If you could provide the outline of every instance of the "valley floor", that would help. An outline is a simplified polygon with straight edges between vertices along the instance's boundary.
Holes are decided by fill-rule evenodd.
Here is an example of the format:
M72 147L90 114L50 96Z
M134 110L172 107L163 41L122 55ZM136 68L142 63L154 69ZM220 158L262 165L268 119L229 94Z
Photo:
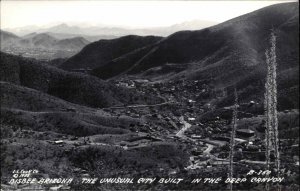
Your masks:
M91 189L87 185L83 185L78 182L84 177L93 178L124 177L172 177L176 178L185 177L185 181L179 184L154 184L156 189L193 190L207 187L211 190L228 188L229 184L224 182L220 184L190 184L193 178L221 177L226 180L229 164L228 160L231 110L229 106L222 108L210 108L209 104L214 100L223 98L219 97L205 99L201 99L202 94L212 91L205 86L201 87L197 82L185 82L180 84L159 84L147 83L140 86L133 86L138 92L162 96L166 101L160 104L115 106L102 109L86 109L82 112L76 109L71 109L62 111L44 111L34 112L2 108L3 117L1 129L2 133L1 148L4 152L1 156L1 175L2 188L15 190L19 188L27 188L23 184L16 186L8 186L13 170L20 169L38 169L39 173L34 176L39 178L74 177L74 183L68 185L65 189ZM238 128L252 130L249 134L237 134L234 162L234 173L236 177L245 177L250 170L260 171L265 169L264 134L261 129L262 117L259 113L259 103L250 108L247 102L240 106ZM290 110L280 113L280 124L288 125L289 129L281 130L281 141L282 175L286 180L281 184L285 188L299 187L296 180L298 174L299 158L296 157L295 149L299 147L299 137L292 136L294 130L299 131L297 125L298 110ZM94 184L91 188L101 189L145 189L152 188L151 185L127 184ZM234 189L260 189L262 184L250 183L235 184ZM43 189L53 189L58 184L42 185ZM76 130L76 125L83 130ZM180 87L182 91L175 90ZM99 128L104 129L98 133Z

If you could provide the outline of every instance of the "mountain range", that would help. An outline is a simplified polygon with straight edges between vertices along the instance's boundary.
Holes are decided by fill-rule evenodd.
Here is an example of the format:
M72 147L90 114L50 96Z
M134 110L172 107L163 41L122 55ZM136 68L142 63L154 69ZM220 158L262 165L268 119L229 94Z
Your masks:
M265 60L265 51L269 45L269 37L272 30L276 33L277 39L277 55L279 71L279 75L285 85L284 80L298 79L299 62L298 31L299 24L298 3L286 3L269 6L264 8L211 27L200 30L192 31L183 31L177 32L169 36L130 51L126 51L123 55L111 55L110 62L105 56L103 60L100 55L108 54L121 47L104 50L97 54L103 45L103 41L96 42L86 47L76 55L61 65L64 70L73 69L77 67L82 68L94 66L91 74L103 79L108 79L128 75L133 77L144 78L151 80L168 80L183 79L208 80L217 88L227 88L237 85L245 92L249 91L253 83L259 84L263 81L266 68L264 64ZM282 88L287 89L292 88L295 92L298 88L294 82ZM256 93L262 93L261 89L246 95L249 99ZM118 39L114 39L111 43L124 40L126 36ZM80 61L87 59L89 64ZM286 77L287 74L292 77ZM298 100L293 97L292 100ZM292 104L297 104L297 101Z
M144 72L152 68L161 67L168 63L187 65L195 65L196 71L194 67L192 73L189 73L189 77L198 76L202 73L212 73L214 77L223 78L216 71L224 72L220 67L223 67L227 71L232 69L249 68L257 68L264 59L264 51L268 45L268 38L272 29L276 31L278 37L279 45L278 50L282 44L285 44L285 48L289 48L290 50L283 49L284 53L296 54L298 49L296 45L298 41L295 30L298 26L297 20L298 20L297 4L289 3L291 4L282 4L270 6L248 14L239 17L212 27L196 31L183 31L175 33L143 49L136 50L113 60L100 68L94 70L94 74L101 78L101 73L105 73L106 69L110 71L111 76L117 75L118 71L114 72L111 68L117 68L121 67L125 64L129 64L127 68L133 67L126 73L134 74ZM291 66L297 66L296 62L288 62L287 64ZM274 21L274 17L279 18ZM86 53L85 57L90 57ZM213 73L208 71L214 71Z
M154 81L193 80L207 81L217 89L225 89L237 86L246 98L250 99L262 93L265 70L265 50L270 46L269 41L270 31L274 31L277 37L277 52L279 87L279 95L283 95L288 91L292 96L283 98L291 105L298 105L297 91L298 87L296 80L300 77L296 74L299 69L299 41L298 32L299 22L298 3L285 3L274 5L249 13L214 26L199 30L191 31L180 31L166 37L144 36L131 35L109 40L100 40L87 45L77 54L58 65L63 70L92 69L90 74L105 80L120 78L127 76L134 78L142 78ZM20 37L11 33L1 32L1 39L4 39L4 44L11 41L23 45L30 45L47 47L76 48L88 42L79 37L71 39L58 40L50 35L35 33Z
M94 39L109 39L112 37L118 37L128 35L137 35L144 36L151 35L162 36L166 36L178 31L183 30L197 30L211 26L217 24L216 22L208 21L197 20L188 21L184 22L165 27L140 28L119 27L115 26L83 26L80 24L69 25L64 23L50 27L46 27L42 28L37 26L25 27L6 29L8 31L21 36L26 35L33 32L42 33L51 33L65 35L72 35L81 36L89 40L89 38Z
M20 37L11 33L1 30L1 49L3 49L9 47L35 48L53 49L64 50L75 50L77 51L81 49L90 42L82 37L77 37L62 39L58 39L46 33L31 33L27 35Z
M267 69L265 51L270 48L270 34L274 33L276 37L278 133L280 140L280 158L283 172L289 170L291 175L280 185L283 190L291 190L299 188L297 178L300 173L297 169L299 140L299 2L272 5L213 26L199 30L179 31L165 37L128 35L111 39L104 39L89 43L80 35L69 38L61 38L53 35L65 35L64 26L54 27L53 32L39 31L20 36L1 30L1 43L8 46L37 47L37 51L43 49L59 48L63 49L84 47L70 58L45 61L0 52L1 122L1 184L9 190L14 190L13 185L8 185L14 169L38 169L39 173L35 174L34 178L60 177L64 175L78 179L85 177L168 177L170 174L175 177L205 177L209 174L226 179L228 174L229 138L232 134L232 113L233 103L238 104L236 128L247 137L237 135L234 161L236 175L240 176L261 164L265 164L266 154L259 149L264 149L265 132L264 97ZM99 190L143 190L147 189L164 190L225 190L229 184L149 184L70 184L68 190L91 190L92 185ZM245 190L263 190L265 185L244 183L234 185L234 189ZM22 189L31 189L22 184ZM252 145L245 143L253 139ZM47 189L57 188L46 185Z

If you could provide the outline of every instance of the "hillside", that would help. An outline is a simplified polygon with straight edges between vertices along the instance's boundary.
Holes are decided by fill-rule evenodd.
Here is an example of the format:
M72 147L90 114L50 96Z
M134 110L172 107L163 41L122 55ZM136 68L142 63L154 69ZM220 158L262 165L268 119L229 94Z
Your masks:
M0 81L1 89L1 179L1 184L7 184L11 177L11 172L15 166L21 166L27 169L37 168L40 172L38 177L51 176L57 176L58 172L71 175L77 178L86 170L90 174L100 173L100 169L92 168L100 163L106 165L101 165L101 174L106 175L113 173L117 173L121 168L126 176L134 173L138 174L146 169L153 169L157 172L160 167L169 169L175 165L181 165L186 164L188 159L182 146L173 143L163 142L154 142L133 150L129 150L119 144L125 141L129 144L134 140L139 140L145 137L137 133L146 122L145 119L135 118L123 115L117 116L99 109L91 108L76 104L71 103L57 97L49 95L44 92L43 85L42 91L18 85L18 83L23 84L23 78L18 81L13 77L5 79L17 84ZM48 75L57 75L63 78L60 74L55 74L55 71L50 71ZM56 140L63 140L63 144L55 144ZM17 57L13 57L17 61L27 62ZM34 87L38 88L38 78ZM5 55L5 62L6 64L8 55ZM1 71L4 71L3 65L1 63ZM1 61L4 57L1 53ZM18 66L21 70L24 66ZM143 131L149 131L146 127ZM101 161L95 159L100 157ZM13 64L12 60L9 64ZM87 94L83 90L82 93Z
M27 35L19 38L18 40L11 44L11 46L29 48L27 47L36 48L52 49L67 50L79 50L89 43L89 41L88 41L82 37L77 37L62 39L58 39L49 34L45 33L31 33Z
M35 35L30 35L25 37L24 39L20 40L19 45L22 46L26 47L27 46L31 47L46 48L52 48L53 46L57 41L57 39L47 34L33 34Z
M77 54L69 59L59 67L66 70L82 68L90 68L92 69L101 66L105 64L109 61L113 59L124 55L132 51L140 48L157 42L163 38L159 37L149 36L145 37L137 36L129 35L131 36L127 36L115 39L109 40L100 40L96 42L92 43L85 47Z
M257 93L262 96L263 82L265 76L264 53L269 44L268 40L271 30L274 29L277 36L277 58L279 73L289 74L289 80L296 81L298 76L289 72L291 72L299 70L299 44L298 30L299 26L298 3L284 3L270 6L236 18L212 27L197 31L183 31L175 33L146 49L136 50L113 60L104 65L93 70L91 73L99 78L108 79L116 76L120 77L124 74L128 74L134 77L150 79L154 80L158 79L169 80L187 79L194 80L207 80L217 89L225 89L237 84L241 92L249 91L250 86L254 86L255 91L250 91L245 98L247 100L251 99L252 94ZM289 92L295 96L298 85L293 83L285 87L280 87L283 95ZM299 101L293 96L293 104L296 108Z
M248 68L257 65L263 61L264 50L267 46L267 39L271 29L276 29L280 40L282 39L280 35L293 32L294 30L295 35L286 35L287 39L285 44L296 52L298 48L294 47L298 40L295 31L297 27L297 18L298 13L297 9L298 3L287 3L285 4L279 4L267 7L262 9L239 17L212 27L197 31L184 31L173 34L159 42L154 46L155 50L148 54L150 51L140 55L138 59L128 60L131 64L136 66L131 71L132 74L139 73L156 66L161 66L167 63L179 63L184 64L193 63L197 64L198 71L194 71L194 75L198 73L207 73L212 70L217 71L221 71L226 74L228 70L234 68L238 71L244 67ZM114 66L123 60L128 59L125 55L114 62ZM98 69L100 70L112 67L108 64ZM219 73L214 72L213 76L219 76ZM283 26L289 22L289 28ZM219 66L225 68L224 72ZM290 47L291 39L294 39ZM289 64L296 66L294 62ZM111 76L115 75L113 70ZM294 23L289 19L294 19ZM97 75L101 78L101 73Z
M67 72L36 61L25 59L3 53L1 53L1 81L6 81L41 91L60 98L70 102L95 107L107 107L115 105L131 104L136 103L143 103L147 102L152 103L160 100L146 95L142 95L137 93L133 90L114 86L95 77L83 74Z
M95 110L87 107L71 103L53 96L47 94L40 91L22 86L7 82L1 81L1 108L8 108L31 111L35 112L46 111L60 111L75 110L87 113L91 112L95 112Z
M3 124L9 125L22 126L21 128L38 131L47 131L47 130L58 133L64 133L72 135L81 136L85 133L86 135L103 134L109 133L114 134L121 134L130 132L129 129L130 124L137 124L141 121L127 117L117 118L99 109L98 110L75 104L68 102L53 96L51 96L39 91L5 82L1 82L1 119Z
M68 39L78 37L82 37L90 42L99 41L97 40L104 39L113 39L118 37L119 36L107 35L97 35L93 36L89 35L79 34L61 33L47 32L44 32L58 39Z
M61 36L59 35L54 35L46 33L37 33L35 32L19 37L11 33L6 32L1 30L1 51L5 52L9 54L20 55L24 57L37 59L42 60L48 60L60 58L68 58L79 52L83 47L90 43L89 41L82 37L78 36L66 36L66 38L57 38L54 36Z
M105 111L97 107L108 107L116 104L122 105L162 101L147 95L135 92L137 91L114 86L95 77L77 73L68 72L55 68L32 59L28 59L1 53L0 77L1 93L1 152L1 186L8 183L13 169L17 166L27 169L37 168L39 172L38 177L54 177L61 173L79 177L85 172L96 174L100 172L105 176L120 170L124 171L124 176L128 176L133 173L138 176L148 169L159 172L160 169L169 169L188 164L187 152L182 145L153 138L148 133L154 129L169 129L169 124L163 121L155 121L150 118L143 117L139 118L128 116L133 110L129 108L122 114L115 113L111 110ZM128 149L127 145L136 145L135 141L142 142L141 147ZM63 144L56 144L57 140L61 140ZM100 165L101 169L93 168Z
M39 173L33 174L31 178L74 178L74 182L68 185L56 184L38 184L40 190L228 190L229 165L233 164L233 177L243 177L248 180L233 185L232 190L264 190L267 184L253 181L254 174L245 176L248 172L264 170L269 157L270 183L270 190L277 190L279 184L281 190L299 190L299 22L298 3L284 3L271 6L243 15L220 24L201 30L177 32L165 38L152 36L143 37L132 35L110 40L101 40L87 45L80 52L69 59L39 60L0 52L1 122L1 190L38 190L35 184L10 185L13 169L37 169ZM266 73L265 50L270 47L270 35L272 31L276 36L276 60L278 65L276 79L276 92L272 87L271 103L272 127L267 131L266 118L265 83ZM24 39L34 46L53 46L57 44L64 49L74 48L86 42L83 38L74 36L71 40L58 38L48 33L33 33L16 39ZM276 158L274 147L268 155L266 132L275 131L278 123L278 131L270 137L274 143L279 143L280 158ZM80 32L88 28L64 25L53 26L52 31L65 35L63 32ZM113 178L118 177L133 178L134 183L126 184L102 183L102 178ZM98 178L95 184L81 184L83 177ZM137 182L141 176L153 178L154 182L150 184ZM208 177L217 177L221 180L214 184L212 178L207 182L201 181ZM45 52L35 52L43 48L36 48L33 54L42 56ZM278 175L284 179L278 184L274 181ZM194 23L188 23L173 28L188 27ZM179 178L184 180L179 183L173 183ZM52 56L60 52L51 52ZM275 163L279 159L280 167ZM232 127L236 127L235 134ZM17 38L10 34L11 38Z
M1 30L0 31L1 48L3 46L7 46L11 45L20 39L21 38L16 35L12 33Z
M54 46L58 48L59 49L68 49L79 50L81 49L86 45L90 43L89 41L82 37L73 37L75 38L65 39L59 40Z

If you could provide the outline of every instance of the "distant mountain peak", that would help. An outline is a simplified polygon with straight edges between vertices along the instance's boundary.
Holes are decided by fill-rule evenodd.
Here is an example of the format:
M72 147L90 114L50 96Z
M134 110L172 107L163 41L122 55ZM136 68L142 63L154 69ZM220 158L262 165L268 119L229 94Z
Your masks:
M65 23L60 23L62 24L57 25L57 27L69 27L69 25Z
M43 33L34 32L29 34L22 37L19 37L11 33L7 32L1 30L1 48L3 51L10 52L13 46L15 52L11 52L14 54L18 54L18 51L24 52L25 51L30 51L34 48L38 48L42 50L49 50L46 52L52 52L48 54L50 55L44 55L53 58L58 58L62 57L71 56L80 50L85 46L91 42L82 37L78 36L73 37L57 38L53 35L49 33L41 32ZM52 51L58 53L53 56ZM38 54L34 54L33 57L36 55Z

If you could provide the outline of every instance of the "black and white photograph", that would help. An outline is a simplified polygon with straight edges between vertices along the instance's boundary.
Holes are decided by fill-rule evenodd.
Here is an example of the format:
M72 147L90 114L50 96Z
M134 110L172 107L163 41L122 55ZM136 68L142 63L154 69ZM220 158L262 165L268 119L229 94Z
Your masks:
M211 0L109 0L1 0L0 23L1 145L1 191L174 191L299 191L299 2L291 0L253 0L247 1Z

